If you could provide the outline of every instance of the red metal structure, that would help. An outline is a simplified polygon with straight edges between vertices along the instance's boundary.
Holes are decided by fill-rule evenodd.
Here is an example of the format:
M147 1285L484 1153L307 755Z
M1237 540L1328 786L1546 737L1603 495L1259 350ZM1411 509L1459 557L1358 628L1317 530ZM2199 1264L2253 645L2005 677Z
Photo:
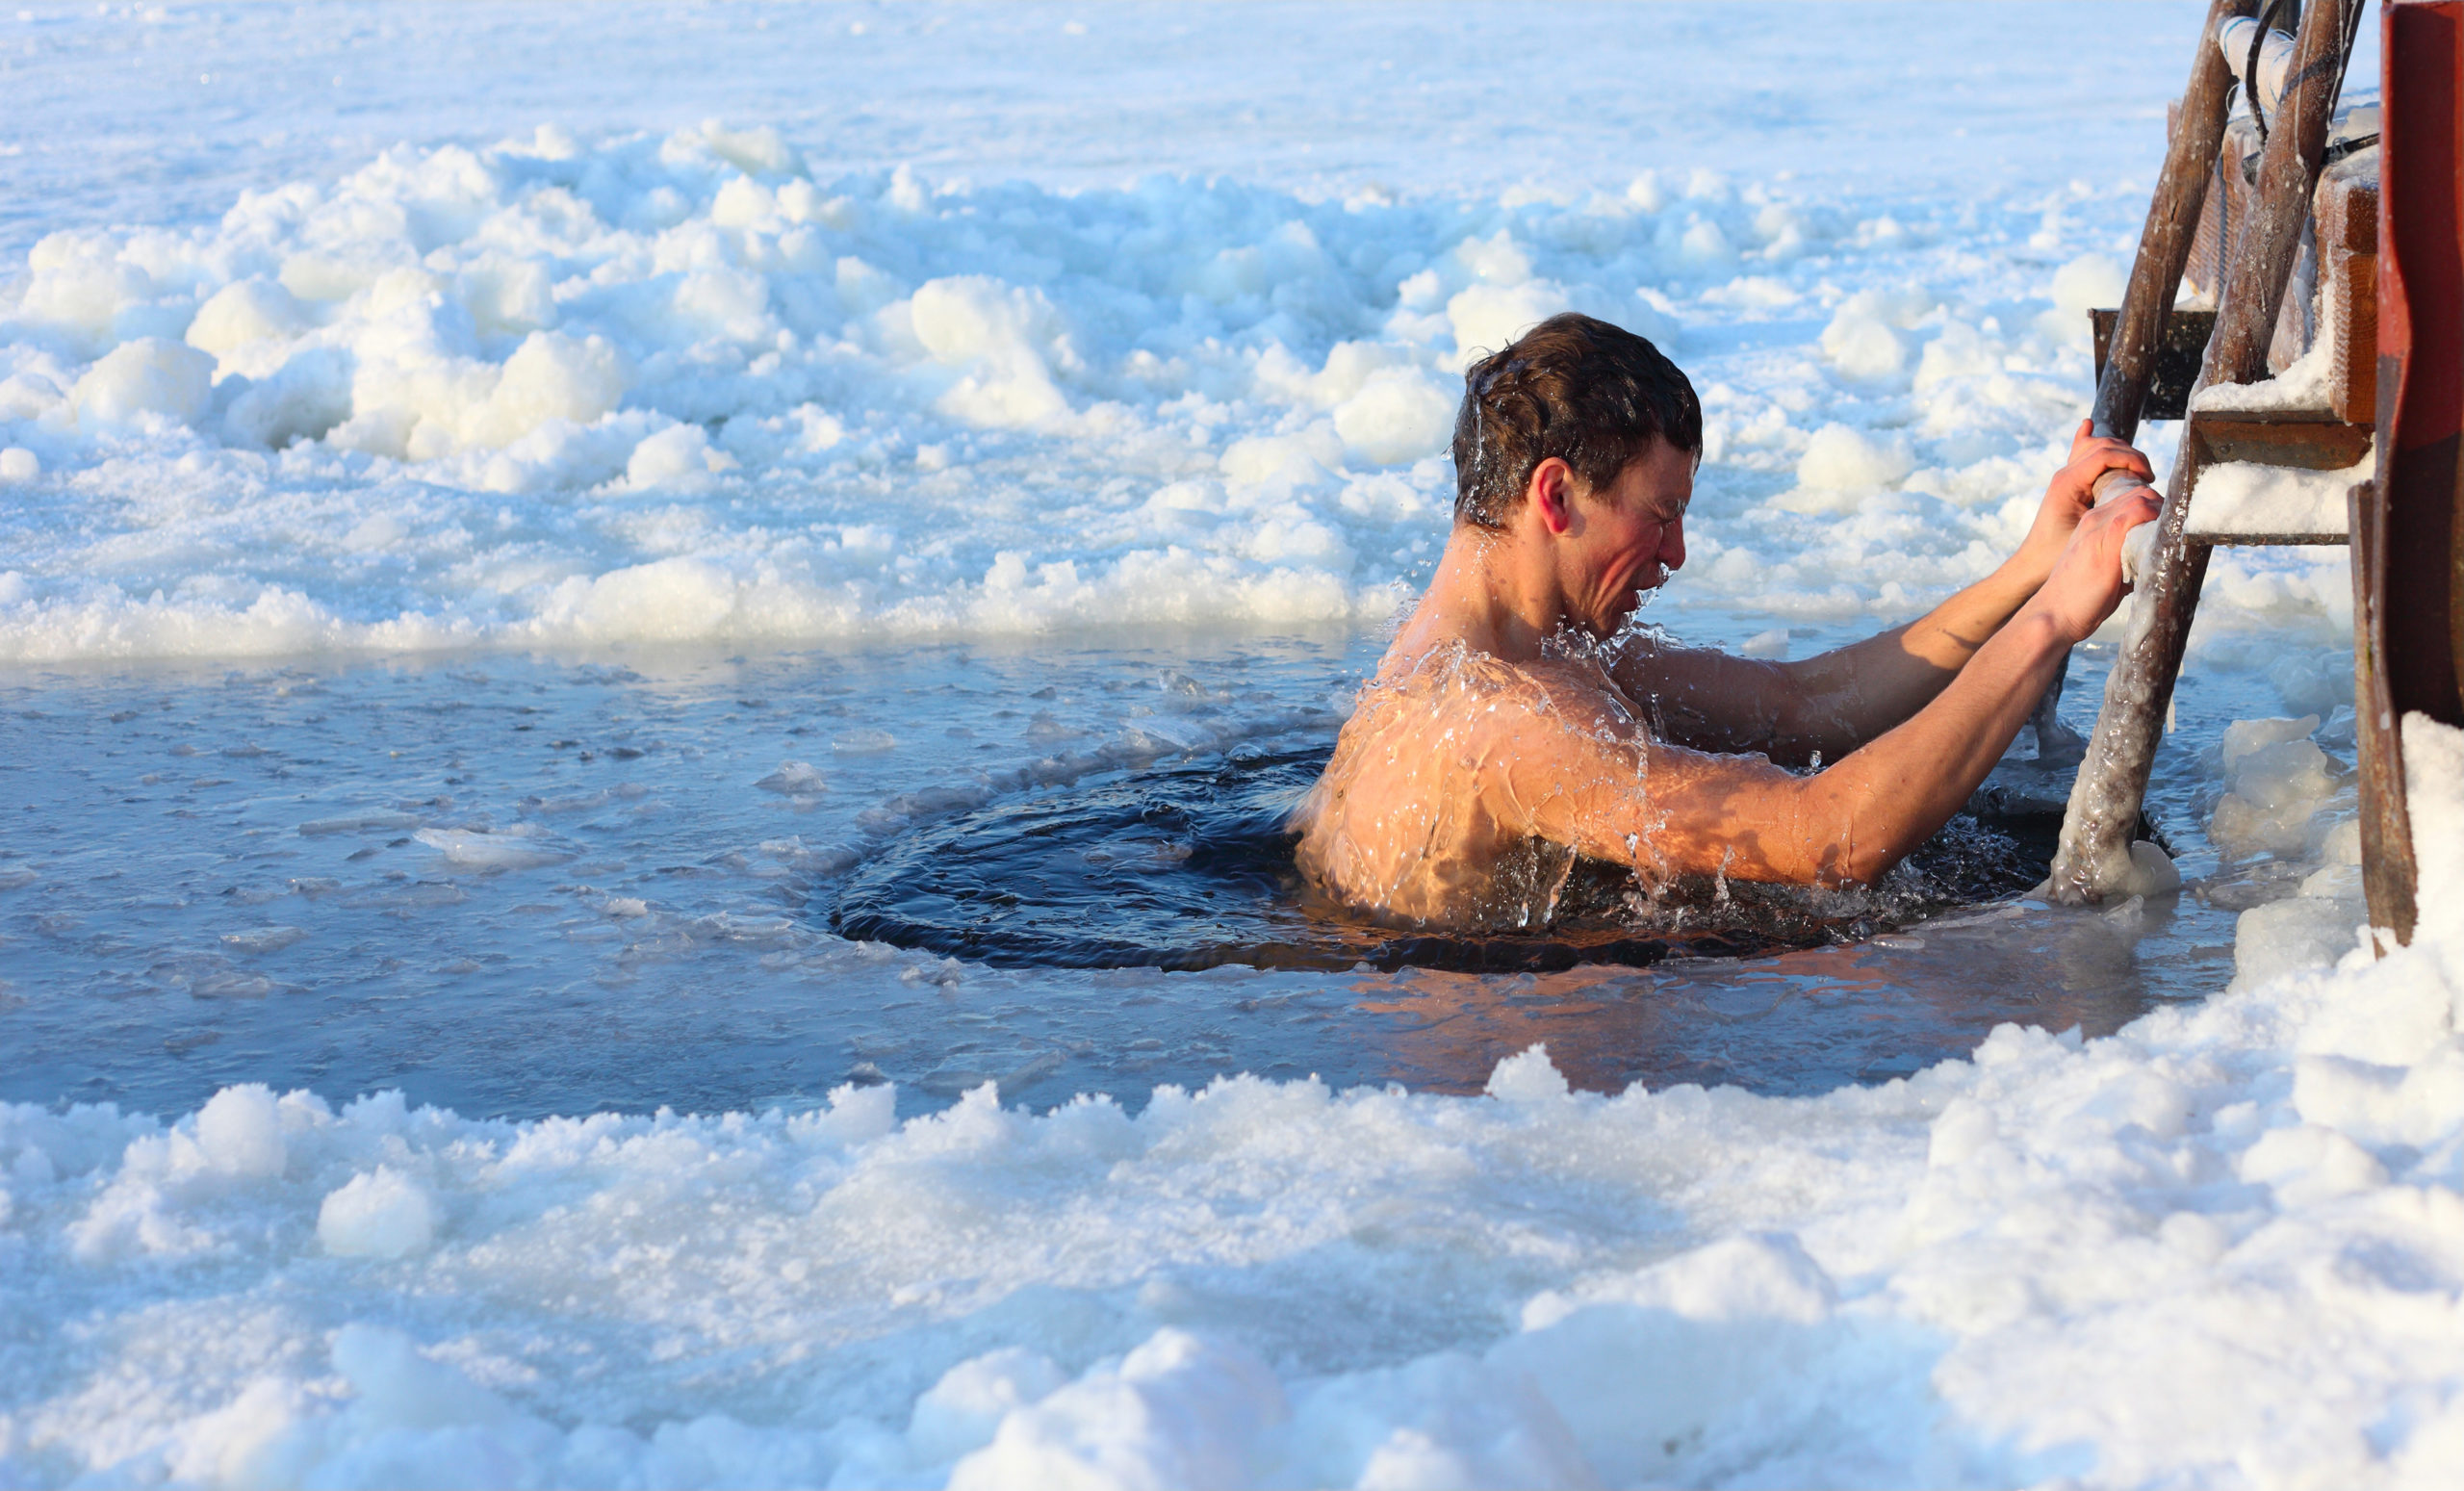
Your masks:
M2364 861L2372 921L2408 942L2414 922L2416 880L2402 766L2401 721L2412 711L2450 725L2464 725L2464 0L2389 0L2382 9L2382 120L2378 271L2376 478L2353 492L2351 517Z

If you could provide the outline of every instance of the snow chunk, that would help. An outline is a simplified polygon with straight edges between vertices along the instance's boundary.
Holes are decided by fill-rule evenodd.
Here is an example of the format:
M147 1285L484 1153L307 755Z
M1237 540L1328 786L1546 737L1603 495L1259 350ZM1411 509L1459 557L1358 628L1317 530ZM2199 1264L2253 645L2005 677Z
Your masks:
M2417 940L2435 940L2451 947L2464 947L2464 733L2417 713L2407 713L2401 725L2408 812L2417 871Z
M288 358L261 380L236 376L224 380L229 405L222 423L223 437L229 444L282 449L296 441L318 441L349 418L352 410L352 365L346 355L333 348L310 347Z
M221 939L224 944L244 953L262 954L278 951L306 938L309 934L303 929L295 926L278 925L251 929L242 932L223 934Z
M2240 913L2235 924L2235 983L2238 988L2267 982L2294 972L2328 967L2357 945L2357 933L2368 917L2360 896L2315 896L2306 892L2254 907Z
M1168 1327L1115 1363L1104 1363L1035 1405L1013 1410L1003 1419L991 1444L960 1461L949 1478L950 1491L979 1491L1018 1486L1235 1486L1252 1481L1249 1445L1261 1429L1286 1419L1289 1410L1280 1384L1264 1363L1236 1347Z
M1770 1391L1775 1382L1818 1379L1838 1293L1826 1272L1788 1233L1765 1233L1725 1239L1632 1274L1602 1279L1571 1292L1545 1291L1525 1306L1522 1332L1499 1344L1486 1357L1493 1369L1532 1379L1582 1445L1602 1480L1613 1484L1669 1480L1678 1456L1731 1426L1760 1422L1759 1433L1810 1408L1802 1391L1783 1396Z
M221 360L254 342L286 341L298 337L315 323L305 306L278 282L263 276L253 276L227 284L205 301L185 335L188 345Z
M328 1253L341 1257L398 1258L430 1247L438 1222L433 1198L415 1180L380 1164L374 1170L355 1175L344 1186L327 1195L320 1206L317 1226L319 1240Z
M2123 267L2110 256L2091 252L2072 259L2055 272L2050 290L2056 308L2047 314L2052 323L2041 328L2058 341L2078 347L2091 344L2092 330L2088 314L2091 309L2119 307L2128 286Z
M802 760L785 760L773 772L759 779L754 784L757 788L787 795L808 795L824 791L828 785L824 775L809 763Z
M2229 789L2218 800L2210 824L2210 836L2228 856L2245 857L2265 853L2297 854L2308 847L2312 820L2336 789L2331 760L2309 736L2320 723L2316 714L2295 720L2275 719L2234 722L2226 731L2220 753Z
M1066 1375L1047 1355L1022 1348L1009 1347L969 1359L950 1369L917 1400L911 1416L907 1438L916 1462L930 1465L950 1463L990 1443L1007 1414L1040 1401L1067 1383Z
M1807 486L1835 489L1850 489L1886 485L1904 478L1914 465L1904 444L1896 440L1881 440L1844 424L1832 422L1816 431L1797 468L1798 479Z
M1509 284L1476 283L1456 294L1447 302L1446 315L1452 331L1458 366L1467 366L1478 356L1502 349L1547 318L1573 307L1562 286L1543 279Z
M131 338L177 337L188 321L193 303L176 296L167 296L150 272L102 235L58 231L38 241L27 259L31 274L15 311L26 322L51 330L90 357Z
M500 831L423 828L414 835L419 841L438 850L452 865L482 871L526 869L560 862L571 857L566 852L541 839L535 825L524 824Z
M906 304L906 321L917 343L937 364L967 371L937 401L943 411L970 424L988 427L1025 428L1048 424L1068 412L1068 401L1054 380L1056 368L1073 367L1077 360L1056 308L1040 289L1014 287L986 275L962 275L928 281Z
M408 1336L391 1329L353 1322L336 1332L330 1349L333 1365L354 1391L353 1412L363 1431L418 1430L506 1424L514 1415L504 1402L450 1365L428 1358ZM488 1479L484 1473L468 1478Z
M2368 457L2348 469L2317 472L2240 462L2220 463L2200 470L2186 524L2194 534L2346 534L2348 517L2348 495L2352 486L2373 476L2375 457Z
M1500 1061L1485 1087L1487 1094L1502 1102L1519 1105L1546 1104L1567 1098L1571 1092L1568 1082L1549 1060L1545 1043L1535 1043L1525 1051Z
M1894 380L1907 370L1908 344L1901 331L1912 327L1935 307L1933 297L1918 290L1872 288L1849 296L1837 308L1820 338L1820 347L1842 375L1853 380L1874 382Z
M70 397L81 427L101 428L140 424L149 415L192 424L207 406L216 360L194 348L161 338L143 338L121 345L94 364L75 384Z
M624 393L628 377L621 353L602 337L577 338L553 332L532 332L504 363L499 383L467 424L466 443L501 446L555 418L585 424L615 409Z
M2243 1153L2238 1169L2241 1179L2272 1188L2279 1206L2291 1207L2317 1206L2386 1185L2389 1177L2383 1164L2345 1135L2330 1128L2305 1124L2272 1130Z
M195 1134L198 1149L208 1166L220 1172L238 1177L269 1178L280 1175L286 1167L288 1151L276 1100L269 1086L248 1084L222 1089L196 1114Z
M2305 740L2319 728L2320 716L2314 713L2297 718L2269 718L2232 721L2220 736L2220 755L2228 773L2258 752L2283 743Z
M663 488L686 493L706 489L713 474L733 468L737 463L724 452L711 450L706 430L697 424L678 424L653 434L638 444L627 464L625 485L636 491Z
M1424 377L1413 373L1393 371L1372 373L1358 393L1333 410L1333 423L1348 450L1378 466L1417 460L1440 452L1450 440L1455 416L1455 402Z

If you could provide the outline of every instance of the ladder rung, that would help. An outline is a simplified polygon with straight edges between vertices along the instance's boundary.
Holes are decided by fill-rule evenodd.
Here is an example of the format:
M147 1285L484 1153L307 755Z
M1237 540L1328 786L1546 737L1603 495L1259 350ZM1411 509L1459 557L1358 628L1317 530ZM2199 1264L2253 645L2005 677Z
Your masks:
M2209 532L2192 531L2185 534L2184 541L2187 545L2209 548L2225 547L2296 546L2343 546L2350 542L2345 532L2313 533Z

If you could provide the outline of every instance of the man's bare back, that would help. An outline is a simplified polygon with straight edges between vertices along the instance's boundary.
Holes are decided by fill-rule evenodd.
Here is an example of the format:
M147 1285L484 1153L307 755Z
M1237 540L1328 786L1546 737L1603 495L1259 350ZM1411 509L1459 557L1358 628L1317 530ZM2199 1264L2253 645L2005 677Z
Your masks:
M2153 494L2138 491L2095 507L2091 486L2109 468L2148 475L2138 451L2081 432L2026 541L2005 565L1912 624L1800 663L1762 662L1684 647L1625 626L1643 595L1680 568L1701 427L1690 385L1646 343L1587 318L1558 317L1472 370L1455 446L1465 494L1439 572L1363 694L1322 778L1295 814L1300 868L1328 895L1387 921L1457 929L1544 926L1579 858L1615 862L1650 888L1690 874L1803 885L1870 884L1949 819L2009 745L2066 656L2119 602L2121 535L2153 516ZM1575 422L1604 407L1655 424L1601 460ZM1548 449L1568 444L1592 476Z

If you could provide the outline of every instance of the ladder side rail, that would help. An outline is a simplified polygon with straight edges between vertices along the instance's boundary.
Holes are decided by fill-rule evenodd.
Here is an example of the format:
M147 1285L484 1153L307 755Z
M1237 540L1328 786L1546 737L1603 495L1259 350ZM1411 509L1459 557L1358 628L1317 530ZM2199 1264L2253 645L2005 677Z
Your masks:
M2233 78L2230 66L2214 39L2222 21L2253 13L2253 0L2214 0L2202 27L2196 60L2177 116L2177 127L2168 150L2113 332L2110 350L2099 380L2092 415L2095 433L2128 441L2135 438L2162 343L2164 326L2178 294L2223 137Z
M2252 14L2256 0L2212 0L2194 50L2194 59L2110 340L2091 415L2094 434L2133 441L2163 345L2165 327L2187 267L2223 138L2234 76L2215 38L2225 19ZM2085 743L2059 721L2058 708L2069 667L2066 655L2032 717L2040 760L2076 758ZM2138 483L2115 472L2096 483L2098 501Z

